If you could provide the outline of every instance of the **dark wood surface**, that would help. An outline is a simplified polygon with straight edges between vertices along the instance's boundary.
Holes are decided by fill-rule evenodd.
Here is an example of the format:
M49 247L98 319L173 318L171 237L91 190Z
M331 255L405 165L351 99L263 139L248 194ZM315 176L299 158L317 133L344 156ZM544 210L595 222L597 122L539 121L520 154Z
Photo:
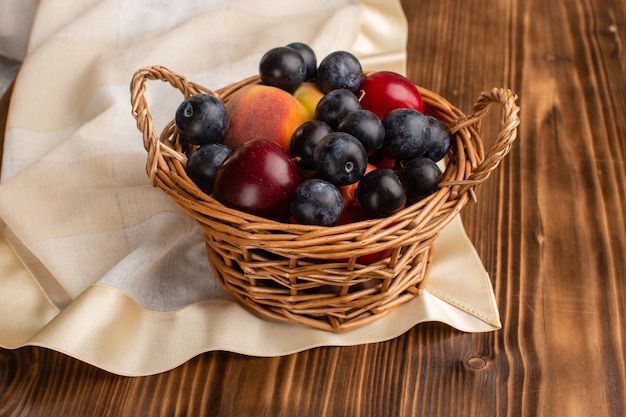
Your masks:
M626 3L614 0L402 0L409 23L409 76L417 83L434 90L468 113L481 90L507 86L519 94L521 110L520 136L508 158L479 193L479 202L463 211L464 223L493 281L504 328L494 333L467 334L438 323L421 324L392 341L352 347L326 347L278 358L257 358L222 352L204 353L170 372L148 377L129 378L113 375L57 353L39 348L0 350L0 416L171 416L175 415L268 416L613 416L626 416L626 213ZM485 123L484 138L494 137L498 118Z

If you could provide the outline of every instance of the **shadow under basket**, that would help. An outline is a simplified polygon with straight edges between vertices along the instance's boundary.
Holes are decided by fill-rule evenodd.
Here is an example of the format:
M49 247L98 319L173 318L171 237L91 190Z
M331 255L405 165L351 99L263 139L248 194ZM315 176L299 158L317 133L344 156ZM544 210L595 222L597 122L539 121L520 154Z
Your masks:
M475 103L472 114L465 115L443 98L424 88L417 86L425 103L425 113L439 119L451 133L452 145L446 157L446 166L439 189L435 193L387 218L367 220L339 226L327 227L281 223L228 208L200 190L188 177L185 170L189 146L180 142L172 119L159 136L155 131L145 96L147 80L162 80L179 90L185 98L200 92L212 94L227 102L234 92L246 85L260 83L259 77L251 77L216 91L209 90L162 66L138 69L131 82L132 113L143 136L144 145L148 153L147 173L153 184L163 190L200 224L205 233L208 256L215 276L223 288L243 304L264 316L279 320L299 323L327 331L340 332L361 327L383 316L402 304L420 295L425 285L433 256L433 243L443 229L469 201L476 199L476 191L507 154L517 136L518 116L517 97L508 89L499 89L483 92ZM481 122L491 104L500 104L503 110L502 126L493 146L486 152L479 134ZM380 260L364 262L367 257Z

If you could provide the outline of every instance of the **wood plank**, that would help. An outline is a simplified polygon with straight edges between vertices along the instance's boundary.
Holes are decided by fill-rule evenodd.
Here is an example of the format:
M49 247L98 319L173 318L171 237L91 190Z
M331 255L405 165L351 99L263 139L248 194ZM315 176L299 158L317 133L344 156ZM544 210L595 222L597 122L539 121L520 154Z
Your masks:
M483 43L473 41L475 33L466 30L465 37L445 38L444 45L483 57L482 78L508 82L511 88L520 93L522 110L521 139L497 176L483 188L479 204L462 213L470 234L492 276L505 323L496 355L509 366L506 391L496 396L517 405L517 410L542 410L535 415L624 415L624 303L624 261L620 257L626 250L624 219L624 144L617 126L623 127L624 76L623 36L618 29L624 18L624 5L613 2L499 2L511 10L490 3L484 14L466 14L468 2L443 1L431 10L440 14L432 20L442 22L450 9L450 27L493 26L502 36ZM447 98L460 91L459 103L467 102L467 91L453 88L459 81L442 82L441 67L411 66L410 75L427 83L448 85ZM462 80L462 72L470 66L480 65L463 53L445 52L449 80ZM408 51L417 51L425 41L423 35L437 32L430 26L410 37ZM404 3L406 8L419 8L423 18L430 2ZM499 56L492 53L499 50L508 51ZM493 235L498 236L498 245L493 245Z

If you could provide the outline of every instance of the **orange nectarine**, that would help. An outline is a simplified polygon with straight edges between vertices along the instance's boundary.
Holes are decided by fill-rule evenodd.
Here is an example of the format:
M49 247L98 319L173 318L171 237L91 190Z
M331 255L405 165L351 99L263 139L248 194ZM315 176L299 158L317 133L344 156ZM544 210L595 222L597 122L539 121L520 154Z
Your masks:
M312 118L306 108L292 95L275 87L255 84L244 87L234 93L225 103L230 119L230 126L223 143L233 149L242 144L252 140L261 139L272 141L278 144L289 153L291 135L300 125Z

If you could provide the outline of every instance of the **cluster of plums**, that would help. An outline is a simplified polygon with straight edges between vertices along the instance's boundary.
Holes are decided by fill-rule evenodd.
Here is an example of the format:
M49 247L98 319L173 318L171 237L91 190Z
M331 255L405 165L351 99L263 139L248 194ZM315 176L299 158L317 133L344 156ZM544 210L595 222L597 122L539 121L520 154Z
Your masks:
M260 83L242 88L224 101L212 95L201 93L185 99L176 110L175 123L180 140L196 146L188 159L186 171L200 189L229 207L274 220L328 226L371 218L387 217L435 192L443 174L437 164L446 154L450 145L450 133L436 118L425 115L422 97L416 87L405 77L395 72L381 71L365 74L358 59L348 51L332 51L319 64L312 48L300 42L269 49L259 62Z

